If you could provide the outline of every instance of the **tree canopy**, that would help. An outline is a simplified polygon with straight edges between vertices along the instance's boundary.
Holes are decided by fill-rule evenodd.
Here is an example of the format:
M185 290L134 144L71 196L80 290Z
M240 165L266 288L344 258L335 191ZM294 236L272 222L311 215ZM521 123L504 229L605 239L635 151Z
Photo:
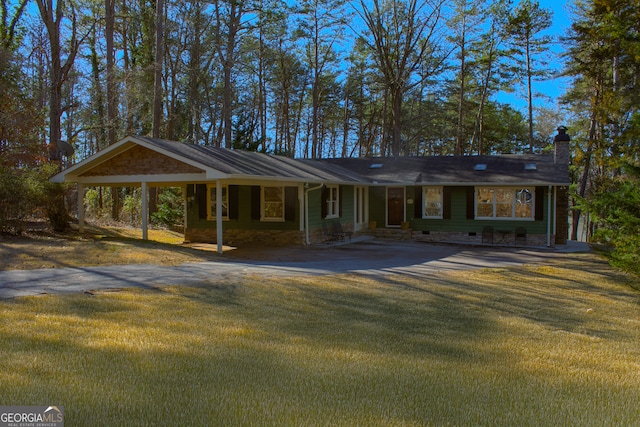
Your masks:
M502 66L514 59L509 47L518 45L521 36L507 18L517 10L507 2L461 1L457 12L441 1L389 0L362 1L328 0L306 0L298 4L268 0L200 1L171 0L126 2L79 0L35 0L35 8L25 8L26 0L2 0L2 64L11 63L11 73L2 71L3 88L20 92L9 97L21 104L34 99L38 110L29 116L31 123L17 135L0 134L0 143L25 145L30 138L47 147L49 159L60 160L58 141L66 141L76 149L75 162L130 134L151 135L205 145L251 148L301 157L368 155L465 154L522 151L528 142L519 138L507 141L486 137L493 132L489 123L509 123L520 114L513 107L500 104L498 94L508 86L509 75ZM450 26L461 18L460 10L473 10L472 36L454 39L446 36ZM10 122L17 117L4 113L0 118L0 129L19 129ZM465 57L460 73L455 73L456 61ZM23 105L15 110L28 111Z

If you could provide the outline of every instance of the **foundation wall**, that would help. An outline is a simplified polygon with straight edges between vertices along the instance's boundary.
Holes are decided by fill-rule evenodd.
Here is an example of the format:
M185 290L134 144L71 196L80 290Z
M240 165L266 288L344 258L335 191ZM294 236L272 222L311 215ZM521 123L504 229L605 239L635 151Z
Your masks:
M282 245L295 245L304 244L304 233L300 231L282 230L237 230L225 230L223 233L223 244L232 246L240 244L247 244ZM185 241L189 242L208 243L215 243L217 240L217 234L215 229L201 229L189 229L185 230Z
M494 233L492 240L483 241L482 233L472 233L452 232L432 231L427 234L420 231L412 231L411 238L416 241L439 243L451 243L474 244L480 245L484 244L502 246L547 246L547 238L546 234L529 234L525 237L517 237L513 234L502 236ZM551 235L551 241L552 245L555 241L555 236Z

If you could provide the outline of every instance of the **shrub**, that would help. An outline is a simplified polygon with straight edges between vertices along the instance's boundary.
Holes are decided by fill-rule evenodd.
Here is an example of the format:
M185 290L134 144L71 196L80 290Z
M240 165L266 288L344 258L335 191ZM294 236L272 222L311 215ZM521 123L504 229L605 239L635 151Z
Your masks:
M609 255L613 264L640 275L640 169L632 165L627 165L625 175L613 179L604 185L602 189L591 197L589 201L583 201L583 206L591 215L592 219L597 226L593 236L593 240L611 246L613 249Z
M157 211L151 215L151 219L154 224L169 227L176 225L182 221L184 211L182 193L181 188L164 188L159 194L158 199Z
M22 222L25 217L29 216L35 208L35 204L32 192L28 185L28 180L25 178L28 172L23 170L17 169L0 168L0 231L4 233L11 233L20 234L22 230Z
M45 163L33 168L0 168L0 228L2 232L8 232L20 234L25 220L35 215L39 208L43 210L52 227L56 231L65 231L69 226L70 217L67 210L65 199L71 184L52 183L48 179L59 169L56 164Z

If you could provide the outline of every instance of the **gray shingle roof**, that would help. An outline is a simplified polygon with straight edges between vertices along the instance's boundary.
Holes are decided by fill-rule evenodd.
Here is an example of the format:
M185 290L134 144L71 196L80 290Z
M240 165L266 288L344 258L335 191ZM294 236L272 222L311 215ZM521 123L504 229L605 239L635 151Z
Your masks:
M344 158L322 159L293 159L286 157L239 150L231 150L215 147L195 145L145 137L140 137L149 143L227 174L261 177L279 177L330 182L377 183L381 184L424 185L434 184L461 185L494 184L569 185L568 166L555 163L553 155L450 156L409 157L393 158ZM487 165L480 168L475 165Z
M152 145L179 156L197 162L202 165L230 175L272 178L286 178L312 181L364 183L368 181L364 178L342 167L331 165L323 165L314 161L310 162L293 159L287 157L240 150L232 150L216 147L196 145L146 137L137 137Z
M566 185L570 183L567 165L556 164L552 155L453 156L410 157L394 158L345 158L323 159L293 159L283 156L197 145L147 137L132 137L115 144L113 150L106 149L51 178L55 181L63 181L66 177L85 172L103 159L125 150L128 144L139 143L200 168L218 172L233 179L266 180L279 180L292 182L373 184L390 185Z
M532 185L566 185L570 183L567 165L556 164L552 155L502 155L500 156L444 156L389 158L368 158L326 159L319 162L340 166L367 178L371 182L391 184L420 184L425 185L434 184L463 185L496 184L502 185L526 183ZM477 165L486 165L486 167L477 167Z

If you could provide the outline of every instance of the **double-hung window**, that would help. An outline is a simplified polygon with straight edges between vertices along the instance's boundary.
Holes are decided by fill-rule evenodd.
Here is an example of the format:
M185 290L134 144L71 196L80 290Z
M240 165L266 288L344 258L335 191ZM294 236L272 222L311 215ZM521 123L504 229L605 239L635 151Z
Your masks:
M261 195L262 201L262 211L261 213L263 221L285 221L285 200L284 187L278 186L263 186Z
M423 193L422 197L423 203L423 213L422 217L426 219L443 219L443 191L442 187L423 187Z
M208 184L207 199L207 220L217 220L217 199L216 184ZM225 220L229 220L228 186L224 185L222 188L222 200L221 198L222 212L221 219Z
M534 204L535 202L534 189L529 188L489 187L476 187L476 219L510 219L533 220L535 213Z
M326 197L325 201L326 205L326 218L335 218L339 217L339 186L335 185L328 185L326 189Z

